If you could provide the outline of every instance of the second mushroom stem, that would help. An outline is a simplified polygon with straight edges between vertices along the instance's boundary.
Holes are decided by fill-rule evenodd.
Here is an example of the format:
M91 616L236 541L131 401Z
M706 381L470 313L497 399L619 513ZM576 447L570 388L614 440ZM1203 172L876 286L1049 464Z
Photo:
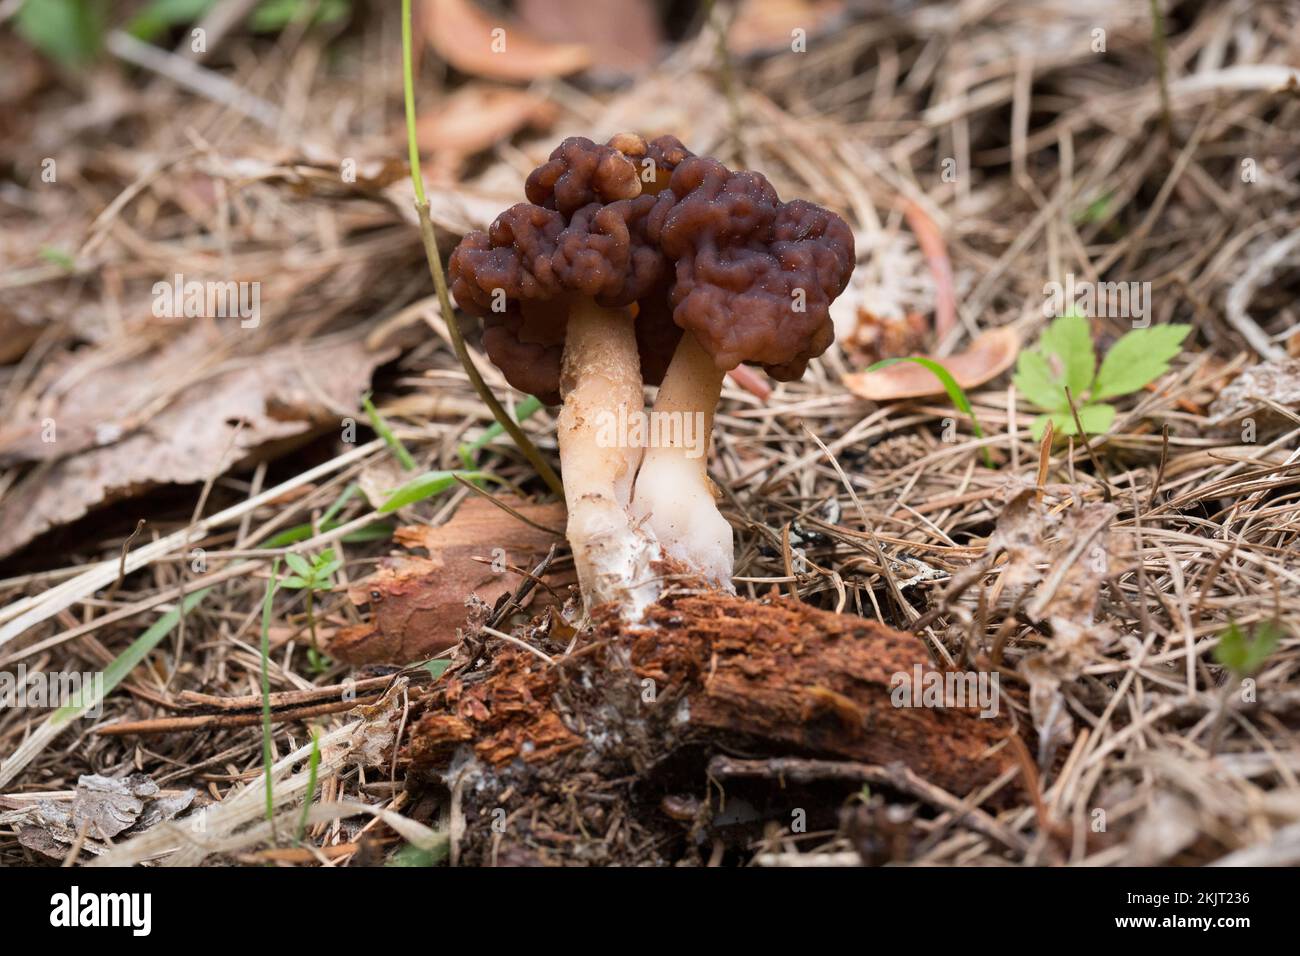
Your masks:
M717 368L708 352L702 348L689 330L682 337L660 387L654 410L654 431L660 439L647 449L636 479L631 512L653 532L664 552L703 576L710 584L730 590L734 557L732 529L717 509L714 487L707 474L708 454L714 415L725 373Z
M642 452L623 439L615 423L627 422L645 411L640 365L632 318L626 310L604 309L587 297L575 297L570 307L561 375L562 407L556 424L568 516L566 534L571 544L582 593L588 608L614 600L634 618L658 598L660 587L650 563L660 556L654 538L634 526L629 509L633 481Z

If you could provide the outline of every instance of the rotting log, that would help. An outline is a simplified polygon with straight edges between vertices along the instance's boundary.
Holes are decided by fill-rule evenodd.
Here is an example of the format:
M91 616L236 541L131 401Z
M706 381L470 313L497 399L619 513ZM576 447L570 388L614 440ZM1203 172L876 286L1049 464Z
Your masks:
M783 597L764 604L710 591L666 597L648 611L644 624L629 628L611 611L598 609L592 630L568 654L541 630L526 637L552 660L503 642L493 644L490 664L462 662L423 698L402 757L414 772L439 774L452 786L465 822L460 858L481 863L665 862L665 818L645 802L666 789L708 791L706 761L712 754L797 755L875 765L901 765L916 777L961 799L997 778L1014 762L1003 745L1010 728L1005 716L981 719L973 708L897 708L891 699L895 674L935 669L919 638L851 615L834 615ZM647 783L671 765L674 779L660 788ZM685 775L675 753L698 755Z

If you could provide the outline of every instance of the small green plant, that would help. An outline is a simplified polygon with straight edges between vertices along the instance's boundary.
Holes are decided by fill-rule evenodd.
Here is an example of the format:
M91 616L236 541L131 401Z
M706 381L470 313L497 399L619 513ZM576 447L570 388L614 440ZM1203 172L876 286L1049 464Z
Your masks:
M316 789L320 759L320 733L318 728L312 727L312 748L309 758L309 772L308 783L297 833L297 839L300 844L305 837L308 825L313 796Z
M273 776L273 757L269 667L270 647L269 633L274 597L278 587L279 558L273 561L263 601L260 634L260 670L262 702L263 757L265 789L266 817L272 828L273 837L275 833Z
M342 561L336 558L333 549L327 549L310 561L302 555L290 552L285 555L286 562L293 573L280 582L283 588L305 591L306 611L311 639L311 645L308 651L309 662L314 672L319 674L328 667L328 660L319 650L314 613L313 596L316 591L326 591L332 587L332 576L342 565Z
M1215 660L1239 678L1251 677L1260 670L1271 653L1276 649L1283 635L1279 623L1275 620L1267 620L1259 624L1253 629L1249 638L1235 622L1230 622L1214 651Z
M1078 435L1069 395L1073 397L1077 417L1086 434L1104 434L1114 421L1115 407L1103 401L1136 392L1165 373L1191 328L1187 325L1167 324L1132 330L1119 339L1098 366L1087 318L1072 311L1052 322L1042 335L1037 349L1020 351L1014 381L1018 391L1045 413L1034 419L1030 432L1035 440L1041 438L1050 419L1057 435Z

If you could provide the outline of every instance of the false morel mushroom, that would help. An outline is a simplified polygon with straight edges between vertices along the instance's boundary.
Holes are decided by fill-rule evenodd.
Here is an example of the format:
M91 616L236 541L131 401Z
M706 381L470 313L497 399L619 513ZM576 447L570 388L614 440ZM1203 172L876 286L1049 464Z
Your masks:
M511 384L552 404L562 401L557 434L568 510L567 535L573 548L581 589L589 606L615 600L636 613L659 594L651 564L660 554L655 538L633 524L629 510L632 485L640 460L641 448L599 443L598 430L607 415L621 421L644 410L643 383L658 384L679 334L663 306L670 264L647 235L646 222L657 201L652 191L682 149L671 137L651 144L627 134L614 140L621 149L577 137L566 139L526 181L528 202L514 205L495 220L487 232L470 232L454 251L449 264L453 292L463 309L484 319L484 348Z
M750 171L732 172L714 158L691 157L677 165L667 186L673 202L659 202L649 232L676 269L669 299L675 324L684 331L656 399L655 413L695 416L708 436L725 373L743 363L760 365L776 380L800 379L810 359L823 353L835 337L828 306L846 287L855 261L852 231L838 215L802 200L782 204L767 178ZM732 530L716 508L713 490L706 473L706 459L681 442L648 448L638 476L632 512L647 523L668 555L683 561L717 586L730 587L733 559Z
M486 232L468 233L450 258L452 290L462 308L484 320L483 347L511 384L561 408L557 424L570 542L587 607L614 601L635 618L662 590L653 564L665 554L714 586L731 589L732 530L718 510L707 472L708 438L725 373L743 363L760 365L779 381L794 380L834 339L828 305L846 286L855 260L852 232L839 216L803 200L782 204L771 184L757 172L732 172L715 159L694 156L671 136L651 141L629 132L600 145L579 136L565 140L526 180L526 202L504 211ZM647 443L600 441L601 425L644 415L644 384L661 385L654 412L678 426L650 431L666 440ZM679 427L687 415L695 428Z

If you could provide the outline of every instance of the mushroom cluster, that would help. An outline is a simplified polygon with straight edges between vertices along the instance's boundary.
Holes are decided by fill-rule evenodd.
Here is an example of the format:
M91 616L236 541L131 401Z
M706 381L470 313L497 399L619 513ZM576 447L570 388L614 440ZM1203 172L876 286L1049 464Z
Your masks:
M718 588L732 589L732 530L717 508L714 488L707 475L707 441L725 373L743 363L762 366L777 381L795 380L834 340L828 305L846 288L854 263L853 233L838 215L800 199L784 204L762 174L730 170L714 158L693 155L671 135L649 141L629 132L601 145L580 136L567 139L526 179L525 202L505 210L486 231L467 234L450 257L452 291L463 310L482 319L484 350L513 386L560 407L558 437L571 543L584 600L591 607L614 600L634 619L662 590L653 562L666 555ZM645 384L660 386L652 414L671 425L653 430L659 441L610 440L602 425L643 417ZM695 423L706 444L702 450L687 441Z

